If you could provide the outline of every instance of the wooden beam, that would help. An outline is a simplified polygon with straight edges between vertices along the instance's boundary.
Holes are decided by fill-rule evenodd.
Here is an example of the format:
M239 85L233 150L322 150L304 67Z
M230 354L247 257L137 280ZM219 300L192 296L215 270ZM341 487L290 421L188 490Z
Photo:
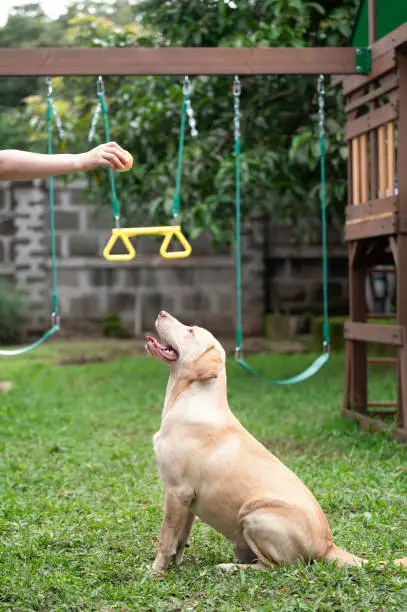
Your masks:
M376 0L368 0L368 35L369 47L376 41L377 37L377 11Z
M372 358L368 358L368 364L372 364L372 365L376 364L385 365L397 365L398 361L399 360L395 357L370 357Z
M348 102L345 106L345 112L349 113L368 103L376 100L387 93L393 91L397 88L399 84L398 75L391 73L384 77L381 81L380 87L372 89L366 94L358 97Z
M398 213L398 197L396 196L379 199L374 199L356 206L351 205L346 207L346 220L349 221L360 220L358 221L364 220L368 217L375 217L383 213Z
M277 47L230 48L226 47L206 48L158 48L137 47L133 48L60 48L0 49L0 76L43 76L148 75L171 75L180 76L187 75L316 74L356 74L355 49L350 47L311 47L305 48L293 47L287 48Z
M383 213L383 215L379 215L376 217L368 217L356 223L348 222L345 227L345 241L361 240L381 236L387 236L397 234L400 228L399 225L399 219L397 215L392 213Z
M344 409L342 413L344 417L354 420L359 422L361 429L371 429L378 432L383 431L390 431L394 432L395 438L401 442L407 442L407 428L395 427L379 419L359 413L353 410Z
M378 58L392 50L400 48L404 48L407 44L407 23L405 23L377 41L371 46L372 56L372 62L375 63ZM338 75L332 78L331 83L332 86L337 86L342 84L350 78L345 75Z
M364 87L369 83L390 72L396 68L396 54L394 50L390 50L376 59L372 54L372 69L369 75L365 75L349 76L343 83L343 94L346 96Z
M347 141L354 138L386 124L390 121L397 119L398 113L397 104L391 100L390 103L370 111L366 114L347 123L345 133Z
M370 342L399 346L403 346L403 340L402 327L394 325L377 325L373 323L350 322L345 323L344 334L345 338L349 340L353 340L361 342Z

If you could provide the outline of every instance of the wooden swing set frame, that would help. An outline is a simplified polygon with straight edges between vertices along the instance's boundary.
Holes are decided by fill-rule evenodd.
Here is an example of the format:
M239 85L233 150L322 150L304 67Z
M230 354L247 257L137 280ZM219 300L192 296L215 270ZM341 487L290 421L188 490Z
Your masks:
M407 441L407 285L405 281L407 266L407 23L376 41L376 0L369 0L369 49L347 47L325 48L73 48L0 49L0 76L37 76L158 75L236 75L321 74L338 75L332 82L342 86L347 117L346 136L349 150L348 173L348 205L346 209L345 237L349 251L349 321L345 324L346 352L346 370L343 414L359 421L361 427L386 428L397 418L395 433L399 440ZM397 291L397 306L393 326L371 322L376 316L366 310L365 281L373 266L385 264L393 260ZM368 400L368 365L378 363L384 366L391 363L397 366L397 397L396 401L378 402ZM368 343L394 346L396 357L368 357ZM394 182L398 176L398 190Z

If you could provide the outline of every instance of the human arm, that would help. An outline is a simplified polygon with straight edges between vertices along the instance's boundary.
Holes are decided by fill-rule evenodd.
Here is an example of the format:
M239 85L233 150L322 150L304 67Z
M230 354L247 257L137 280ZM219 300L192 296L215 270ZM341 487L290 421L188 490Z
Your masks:
M44 178L76 172L86 172L100 167L107 166L116 171L123 169L128 160L124 151L117 143L111 142L99 146L87 152L78 154L40 154L17 150L0 150L0 180L6 181L31 180L37 178Z

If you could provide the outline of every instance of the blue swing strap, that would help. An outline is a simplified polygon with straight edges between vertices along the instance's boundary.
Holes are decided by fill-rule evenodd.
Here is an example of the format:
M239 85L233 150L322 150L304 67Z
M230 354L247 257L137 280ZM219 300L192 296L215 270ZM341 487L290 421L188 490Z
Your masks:
M3 349L0 350L0 356L17 356L28 352L38 347L60 330L59 307L57 289L56 254L55 220L54 185L54 177L49 177L49 205L50 223L51 245L51 264L52 286L52 305L53 309L51 319L51 326L38 340L27 346L16 349L7 350ZM52 95L52 82L50 78L46 78L46 83L48 88L46 117L47 125L47 137L48 141L47 148L48 154L52 154L52 118L55 116L61 138L63 134L61 123L54 105Z
M299 374L291 378L280 380L273 380L259 373L244 360L243 347L242 313L241 234L241 200L240 177L240 102L241 86L239 78L235 76L233 87L234 105L235 168L236 232L236 278L237 312L236 347L235 355L236 362L249 373L272 384L279 385L289 385L302 382L312 377L326 364L330 356L330 335L328 309L328 265L327 242L326 195L325 146L325 134L324 130L325 116L325 104L324 75L318 76L318 108L320 167L321 186L320 191L322 238L323 321L323 341L322 352L309 367Z

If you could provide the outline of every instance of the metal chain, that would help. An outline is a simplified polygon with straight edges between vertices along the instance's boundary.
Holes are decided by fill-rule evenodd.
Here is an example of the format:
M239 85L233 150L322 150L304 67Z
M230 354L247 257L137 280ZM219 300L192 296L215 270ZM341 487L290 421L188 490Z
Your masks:
M320 177L321 181L320 192L321 218L322 248L322 279L323 301L323 316L324 320L323 327L323 352L329 355L330 347L330 329L328 309L328 284L327 235L327 213L326 190L325 129L325 98L324 75L320 74L317 81L318 103L318 118L319 140L320 162Z
M188 76L185 76L184 80L183 91L184 97L185 95L186 111L189 125L191 132L192 137L198 137L198 131L196 127L196 120L194 114L190 97L192 90L190 81Z
M240 104L241 84L238 76L235 75L233 85L234 107L234 130L235 152L235 208L236 222L235 226L236 238L235 252L236 258L236 292L237 296L236 313L236 342L235 357L237 361L243 360L243 342L242 319L242 273L241 268L242 264L241 249L241 188L240 165Z
M240 100L239 100L241 93L241 84L238 76L236 75L234 79L233 85L234 105L234 135L236 140L240 138Z
M325 95L324 80L324 76L322 73L318 78L317 86L318 96L318 117L319 135L320 137L324 135L325 111Z
M91 125L88 136L88 142L90 143L94 140L96 132L97 125L100 118L101 112L101 105L100 100L95 108L92 118ZM97 93L98 95L105 92L103 78L100 74L97 80Z
M58 113L57 108L54 102L53 97L52 77L46 77L47 92L47 96L51 104L52 113L55 120L55 123L60 140L65 140L65 132L63 126L62 121Z
M95 108L92 118L91 126L89 131L88 138L88 142L90 143L94 140L96 132L97 125L101 114L101 106L99 101L97 105Z

